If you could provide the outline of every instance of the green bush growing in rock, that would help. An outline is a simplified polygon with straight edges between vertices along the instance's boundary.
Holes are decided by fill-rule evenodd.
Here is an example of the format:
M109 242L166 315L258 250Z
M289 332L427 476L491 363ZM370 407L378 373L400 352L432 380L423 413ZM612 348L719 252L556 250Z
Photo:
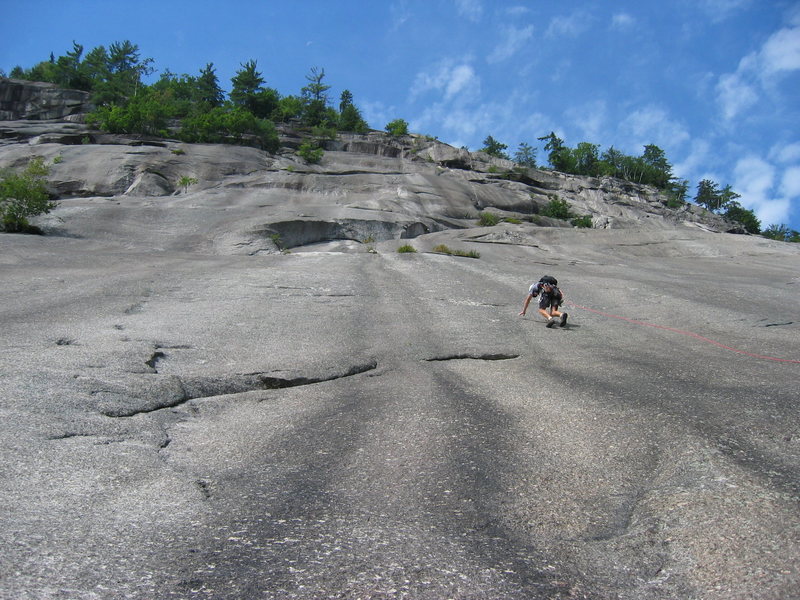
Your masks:
M270 238L275 245L278 250L284 255L291 254L291 250L285 246L283 239L279 233L275 233L271 235L270 234Z
M582 216L576 217L571 220L572 225L578 228L592 228L592 219L591 215L584 215Z
M178 184L184 191L184 193L187 193L189 187L198 183L198 180L195 178L187 176L183 176L179 179Z
M492 226L496 225L500 222L500 218L496 215L492 213L484 211L480 213L479 218L478 224L481 226Z
M567 220L573 217L570 211L570 204L565 200L559 199L556 197L552 197L548 205L541 210L541 215L557 219Z
M414 247L408 244L399 247L397 250L398 253L416 253L417 251Z
M276 152L280 145L279 139L274 124L268 120L258 118L245 109L235 108L230 110L220 107L216 107L204 113L199 113L186 118L182 122L182 126L178 136L181 140L191 143L229 143L238 144L248 137L258 141L260 147L269 152Z
M676 210L683 208L687 203L679 198L673 197L669 197L666 202L666 206L671 209Z
M474 250L467 251L461 250L454 250L453 255L462 257L473 258L480 258L480 253Z
M761 223L752 210L746 209L739 203L734 200L727 205L723 214L727 218L740 223L748 233L757 234L761 233Z
M57 202L51 200L46 188L45 178L50 170L44 163L44 159L40 157L34 157L29 163L25 169L20 173L9 170L0 173L0 225L5 232L33 232L38 231L29 224L28 218L49 212L57 206Z
M395 136L402 136L408 134L408 124L405 120L401 119L396 119L386 124L385 129L390 135Z
M308 163L316 164L320 162L324 154L324 150L317 144L313 142L303 142L298 149L297 154Z
M473 258L480 258L480 254L476 251L453 250L444 244L439 244L433 248L433 252L436 252L448 255L455 256Z

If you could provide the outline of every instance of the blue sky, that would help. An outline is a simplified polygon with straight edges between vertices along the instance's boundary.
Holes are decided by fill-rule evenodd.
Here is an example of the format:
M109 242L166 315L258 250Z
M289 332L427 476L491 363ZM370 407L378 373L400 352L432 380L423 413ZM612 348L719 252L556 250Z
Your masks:
M153 57L155 69L196 75L206 63L213 63L223 89L243 62L254 59L268 84L284 95L298 94L311 67L324 68L333 103L346 88L371 126L379 130L396 117L407 120L414 132L432 135L449 144L478 149L488 134L507 145L512 155L522 141L539 148L538 138L554 130L570 147L585 141L639 155L650 142L664 149L677 176L689 180L691 198L700 179L708 178L741 194L741 204L754 210L764 226L778 222L800 229L800 2L787 0L579 0L563 2L523 0L259 0L195 1L0 0L0 68L7 73L16 65L27 67L71 50L73 39L88 50L127 39L139 46L141 57ZM546 155L539 149L539 164L546 163Z

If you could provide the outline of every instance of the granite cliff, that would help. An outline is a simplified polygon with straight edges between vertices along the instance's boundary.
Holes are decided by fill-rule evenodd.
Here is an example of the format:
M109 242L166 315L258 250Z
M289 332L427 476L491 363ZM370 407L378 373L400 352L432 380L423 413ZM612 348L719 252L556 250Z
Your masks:
M46 235L0 234L0 544L3 548L0 598L477 598L708 599L793 597L800 584L800 436L796 384L800 362L799 247L731 232L731 224L689 205L674 211L655 190L614 180L593 180L515 165L418 136L343 135L328 143L320 164L308 164L295 154L302 131L281 129L282 150L272 155L251 147L188 144L92 131L76 116L41 121L42 112L3 106L12 119L0 122L0 167L19 167L39 155L52 165L48 184L60 207L35 221ZM534 310L518 316L528 285L545 273L557 276L566 295L569 326L547 330ZM577 215L591 215L591 229L540 215L552 197L566 200ZM490 227L477 224L481 211L508 219ZM449 255L444 248L474 251L478 259ZM397 253L407 243L418 252Z
M592 228L662 228L678 225L696 227L715 232L742 232L741 227L688 203L674 210L656 189L611 178L598 179L568 175L547 170L521 168L510 161L455 148L418 134L395 138L379 131L363 135L343 134L325 144L326 153L320 164L308 164L295 154L303 133L286 125L280 128L282 149L274 155L253 148L181 143L176 141L105 134L83 125L80 111L89 107L85 93L58 89L49 85L6 80L0 87L2 106L0 125L0 167L22 167L34 154L53 164L50 181L52 195L75 206L80 198L116 198L125 205L137 198L173 197L161 205L219 203L229 194L234 205L244 197L274 209L245 217L226 237L257 252L271 249L266 231L280 235L286 248L324 241L409 238L434 231L473 227L481 211L546 227L571 227L570 222L538 215L552 199L565 200L575 216L589 216ZM49 232L73 232L81 226L63 215L63 221L49 221ZM74 123L60 119L40 120L46 115L69 116ZM181 179L194 181L191 186L180 186ZM234 223L223 225L229 231Z
M80 119L83 114L93 109L88 92L60 88L53 84L0 78L0 120L35 119L54 120L70 120L74 118Z

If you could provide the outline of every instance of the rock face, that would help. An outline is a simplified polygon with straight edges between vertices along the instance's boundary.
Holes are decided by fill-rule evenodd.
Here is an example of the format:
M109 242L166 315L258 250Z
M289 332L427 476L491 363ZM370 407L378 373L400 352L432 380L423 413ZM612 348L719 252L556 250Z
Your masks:
M89 224L68 215L94 197L114 200L117 211L141 212L141 199L161 197L160 206L188 206L209 216L204 222L217 252L275 252L321 242L405 239L436 231L476 227L480 212L488 211L499 218L544 227L572 227L569 221L544 217L540 213L552 199L566 200L575 215L589 215L594 229L663 229L677 225L701 227L710 231L736 231L736 226L687 204L680 211L668 208L657 190L611 179L596 180L535 169L502 171L505 163L412 136L398 141L381 134L344 136L327 151L319 165L309 165L288 149L274 156L254 148L218 145L191 145L169 140L146 140L104 135L80 125L5 121L0 127L4 142L0 147L0 167L23 167L32 155L42 156L52 165L49 179L52 195L61 200L62 211L41 221L49 234L90 235ZM230 212L221 216L217 209L226 204ZM264 207L256 217L252 206ZM242 208L238 221L232 211ZM96 143L78 143L92 138ZM180 180L195 182L181 186Z
M518 169L513 163L480 153L470 153L418 135L395 138L379 132L362 135L344 134L327 145L321 164L307 164L293 152L300 138L298 132L286 127L281 129L283 149L274 156L254 148L220 145L186 144L171 140L102 134L81 124L24 120L0 122L0 167L23 167L32 155L42 156L51 164L50 189L65 209L79 207L81 198L114 198L120 210L140 211L136 198L171 197L161 203L165 206L191 205L196 210L211 213L205 222L217 251L272 252L321 242L406 239L441 230L475 227L480 213L486 210L499 218L546 227L572 227L570 221L549 218L540 214L552 199L567 201L574 216L589 216L593 229L664 229L677 225L698 227L717 232L739 232L742 228L687 203L677 210L668 207L666 198L655 189L610 178L598 179L574 176L541 169ZM59 218L42 220L50 234L89 235L79 219L71 220L64 211ZM223 222L216 223L217 208L220 204L269 207L257 219L247 210L238 223L227 213ZM180 180L194 183L180 186Z
M61 119L87 112L91 109L90 94L84 91L63 89L53 84L1 78L0 83L0 120L38 120Z
M17 120L0 122L0 167L21 167L38 154L51 165L49 183L60 207L36 222L48 235L0 234L0 598L474 598L671 599L794 598L800 585L800 413L796 385L800 358L800 246L726 232L726 222L688 207L672 211L654 190L613 180L594 180L513 165L416 136L346 135L330 143L319 165L308 165L294 154L301 132L285 129L281 152L101 134L75 122ZM567 297L568 327L547 329L533 306L519 317L527 286L543 274L556 275ZM591 214L594 228L580 228L539 214L553 196L567 201L576 214ZM489 227L478 224L481 211L510 219Z

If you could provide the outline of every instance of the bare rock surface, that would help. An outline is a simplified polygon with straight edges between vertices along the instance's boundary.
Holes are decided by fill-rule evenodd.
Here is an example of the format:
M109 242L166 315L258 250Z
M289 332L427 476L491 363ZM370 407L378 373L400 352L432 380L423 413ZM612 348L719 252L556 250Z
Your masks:
M62 119L84 113L91 109L90 94L84 91L64 89L49 83L28 81L4 78L0 78L0 120L31 119Z
M791 598L800 586L800 416L796 398L800 356L800 253L797 246L724 232L731 225L688 208L673 212L653 191L615 181L595 181L532 169L516 180L499 175L492 159L419 138L395 140L376 134L339 138L318 165L306 165L286 147L275 156L250 148L119 139L113 144L40 143L42 131L0 144L0 166L19 166L35 154L54 160L49 183L61 206L36 222L48 235L0 235L0 504L0 598L23 598ZM529 284L545 273L557 276L567 297L568 327L549 329L533 313L517 316ZM584 230L536 216L549 194L567 199L578 213L592 214L596 227ZM478 228L477 214L485 210L522 221ZM480 253L479 259L444 255L441 246ZM417 253L397 253L401 244L412 244Z

